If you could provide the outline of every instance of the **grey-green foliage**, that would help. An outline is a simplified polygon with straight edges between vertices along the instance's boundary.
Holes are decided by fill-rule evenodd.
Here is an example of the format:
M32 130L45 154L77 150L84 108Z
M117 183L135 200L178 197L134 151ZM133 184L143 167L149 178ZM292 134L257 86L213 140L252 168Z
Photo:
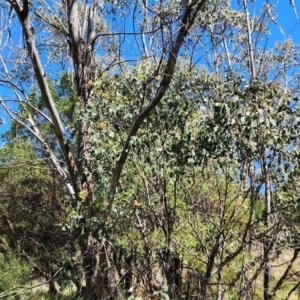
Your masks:
M264 173L260 167L265 152L269 158L269 171L272 177L274 218L282 225L289 214L293 213L294 200L283 191L288 187L297 188L289 179L295 171L296 162L292 159L297 154L298 119L299 113L295 94L291 91L286 91L277 83L264 83L254 80L249 84L242 77L230 75L225 80L221 75L211 74L202 69L195 69L188 72L182 67L175 74L170 88L154 113L143 123L138 134L132 139L130 160L125 168L115 202L111 221L114 232L111 237L116 247L124 247L128 256L133 251L138 254L138 260L143 266L143 242L142 235L137 226L137 214L145 223L144 231L151 245L151 260L153 264L158 263L157 255L167 248L174 254L178 251L187 267L193 268L192 280L196 280L198 271L205 274L210 256L206 254L216 250L216 257L212 264L217 267L217 258L221 255L232 257L225 265L223 282L229 285L237 279L239 274L234 268L241 268L243 263L250 267L255 259L250 252L239 250L243 240L243 235L249 231L259 241L264 234L263 219L264 204L262 200L265 181ZM96 103L95 110L91 109L91 121L97 133L94 140L93 154L95 158L95 175L99 182L96 202L101 211L105 202L101 198L102 188L108 183L111 163L116 158L132 119L139 111L137 105L140 101L149 99L151 89L143 90L143 81L148 71L144 64L141 68L131 68L125 75L107 79L103 77L95 82L95 96L103 100ZM290 233L298 231L296 222L289 222ZM189 249L188 253L178 245L188 245ZM168 207L169 213L167 216L161 203ZM194 203L190 201L186 191L192 194ZM280 240L284 235L284 231L277 231ZM225 236L226 243L222 244L220 233ZM289 246L293 248L294 242L289 238ZM172 235L173 242L169 243L168 234ZM197 255L203 260L194 260ZM179 233L184 228L185 235ZM229 294L236 289L228 289ZM211 281L215 284L213 275ZM283 202L278 201L280 196Z
M135 65L109 72L95 72L90 80L91 90L91 99L83 111L76 103L72 82L65 79L62 89L53 87L52 93L66 126L70 127L75 138L78 123L89 124L91 132L88 142L92 145L88 152L90 173L92 171L94 192L93 199L89 204L81 193L70 209L63 230L78 228L79 235L85 231L90 232L100 241L103 237L109 238L110 246L109 251L114 255L111 264L116 263L120 278L126 277L119 269L134 270L138 282L134 283L138 289L140 281L146 282L144 287L148 295L163 296L166 291L162 290L160 284L149 280L160 270L169 287L170 294L176 295L175 276L169 272L174 266L171 262L180 261L189 271L189 279L183 278L182 289L187 288L189 280L196 292L206 293L206 287L212 297L216 294L217 276L221 276L226 294L252 292L252 286L248 287L243 280L255 282L250 271L242 280L239 270L246 268L259 273L263 268L252 263L264 261L260 254L254 255L245 245L250 246L255 240L256 246L275 236L279 238L273 248L277 250L284 240L289 248L297 246L298 190L297 178L299 174L298 123L299 114L296 98L295 85L286 87L286 76L296 68L298 59L296 47L290 39L267 50L260 43L268 33L268 23L271 17L264 9L261 18L255 17L251 20L253 27L252 37L256 42L254 67L258 77L249 79L249 56L246 13L230 7L229 1L211 1L191 32L192 37L185 45L197 53L193 59L186 59L191 53L183 51L170 85L161 101L153 112L144 120L138 132L130 139L129 158L123 170L110 216L104 229L103 217L110 208L107 192L113 170L133 122L141 111L155 95L161 79L155 63L150 59ZM263 192L266 188L266 172L272 179L272 220L275 230L267 233L264 226L265 208ZM166 20L178 14L179 1L171 1L172 9L165 15ZM161 33L171 44L174 22ZM211 72L202 67L193 66L194 59L203 62L202 53L207 59L207 64L203 63ZM268 171L261 168L267 156ZM207 43L211 43L214 54L207 50ZM40 96L31 95L33 103ZM155 32L160 23L152 24ZM157 16L154 9L151 14L155 20ZM205 47L201 53L201 38ZM161 14L166 12L164 7L159 9ZM74 110L76 118L68 115ZM47 134L47 127L39 126ZM161 70L166 65L162 59ZM226 54L225 41L229 46ZM180 265L175 273L180 274Z
M298 131L297 123L298 113L297 102L292 91L287 92L278 84L266 84L253 80L251 84L241 77L231 75L224 79L221 75L209 74L203 67L187 71L182 63L174 76L171 86L154 113L147 118L132 141L130 158L124 170L108 225L104 232L100 219L107 209L106 195L112 171L111 167L117 158L133 120L140 110L140 103L146 103L152 95L153 89L142 84L153 69L152 64L143 64L130 69L124 74L112 77L104 75L93 82L95 101L88 107L89 121L95 133L91 137L92 146L91 151L95 182L95 201L92 210L88 210L91 217L85 224L99 239L109 234L116 251L122 250L126 259L134 253L141 272L145 266L145 256L142 233L137 225L137 215L145 223L145 233L152 247L148 258L155 267L159 262L157 255L168 249L172 258L180 257L186 267L192 268L190 281L197 287L197 272L205 274L210 257L206 254L216 248L217 255L230 255L239 249L243 236L240 231L247 230L247 221L253 208L254 212L251 228L258 240L264 233L262 222L264 208L261 191L255 189L264 185L263 173L258 169L251 175L250 165L260 165L264 148L270 155L270 169L274 186L274 205L277 221L282 222L294 212L296 194L290 191L296 187L292 174L296 174L297 141ZM238 277L235 268L241 268L243 262L250 265L254 258L246 251L238 254L226 263L223 274L223 282L228 285ZM70 210L66 223L69 228L78 227L78 221L82 216L81 212L88 209L84 200ZM290 247L296 244L295 237L298 231L295 221L287 225L291 234L287 238ZM218 246L215 242L221 231L226 238L226 245ZM168 216L162 208L162 200L168 208ZM282 241L284 232L277 232ZM178 245L188 245L189 253L183 247ZM212 264L216 267L218 262L214 260ZM251 207L254 198L257 204ZM212 286L216 283L212 275ZM248 258L242 261L242 254ZM229 294L236 288L228 289ZM122 262L123 267L131 267Z

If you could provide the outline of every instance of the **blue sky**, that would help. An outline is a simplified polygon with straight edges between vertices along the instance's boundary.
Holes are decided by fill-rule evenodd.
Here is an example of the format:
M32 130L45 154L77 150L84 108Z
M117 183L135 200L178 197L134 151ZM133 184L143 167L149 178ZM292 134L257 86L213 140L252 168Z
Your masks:
M286 37L288 38L289 37L293 39L295 43L300 43L300 21L299 19L297 20L295 15L291 3L290 5L290 0L278 0L274 1L269 2L277 6L277 10L276 10L279 16L278 15L277 21L283 29ZM272 39L276 40L280 39L284 39L284 37L277 26L274 23L271 28L273 33L272 35ZM298 15L300 18L300 9L299 0L294 0Z
M272 33L269 38L269 46L272 46L275 42L279 40L283 40L286 38L292 38L294 42L300 44L300 20L297 20L293 10L293 8L290 4L290 0L269 0L269 3L277 6L276 11L279 15L276 21L280 24L284 32L284 36L279 27L274 24L271 25L271 31ZM9 128L9 119L6 114L0 106L0 119L5 121L2 125L0 123L0 135ZM13 96L11 92L8 90L0 87L0 96ZM299 0L294 0L297 10L299 17L300 15L300 7ZM262 0L257 0L255 4L256 7L260 7L263 2L266 2ZM14 38L20 39L20 36L15 35L20 35L18 31L15 31L14 34L15 34ZM2 145L1 136L0 138L0 146Z

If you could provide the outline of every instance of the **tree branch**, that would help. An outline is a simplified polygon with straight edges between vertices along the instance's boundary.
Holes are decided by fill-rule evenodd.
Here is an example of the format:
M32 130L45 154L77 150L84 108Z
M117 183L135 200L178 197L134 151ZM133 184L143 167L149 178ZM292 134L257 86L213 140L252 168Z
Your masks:
M151 112L157 105L161 100L165 94L170 84L174 71L179 51L185 39L194 23L196 16L207 0L201 0L197 5L193 14L193 9L183 7L183 14L181 18L181 23L174 47L169 51L167 64L165 68L163 78L154 98L152 100L141 112L137 117L130 130L128 134L127 139L125 143L119 159L116 164L112 178L109 192L108 196L110 201L108 214L110 214L110 209L116 190L121 173L128 156L130 145L131 140L133 136L135 136L142 123Z
M44 139L41 134L32 117L30 115L27 119L31 126L31 127L28 126L22 121L4 104L2 99L0 97L0 103L9 116L27 130L39 141L42 146L42 147L49 155L49 157L55 167L65 181L66 182L66 186L69 192L70 195L74 200L75 196L75 192L73 186L69 183L67 182L68 178L67 174L65 172L56 156L50 147Z
M75 172L77 171L77 167L74 159L69 147L66 136L65 137L64 129L50 91L45 75L39 55L35 45L34 39L34 35L31 30L31 27L29 15L28 1L24 1L24 8L17 2L12 2L13 7L17 14L23 30L29 55L33 65L35 75L37 79L41 94L44 101L50 114L55 134L58 140L64 156L67 163L73 185L76 188L75 179Z

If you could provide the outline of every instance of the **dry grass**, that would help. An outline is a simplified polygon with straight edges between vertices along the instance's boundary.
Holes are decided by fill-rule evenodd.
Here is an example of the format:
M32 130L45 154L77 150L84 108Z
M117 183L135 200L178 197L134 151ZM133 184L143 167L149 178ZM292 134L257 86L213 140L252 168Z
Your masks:
M45 293L49 291L49 285L44 278L40 278L39 280L35 280L31 281L28 285L28 287L32 288L32 292L34 293L41 292ZM55 281L55 287L59 294L67 296L76 292L76 287L73 283L72 286L66 289L62 292L60 292L60 288L58 284Z
M284 250L271 262L271 267L272 287L274 287L278 281L282 276L286 270L291 259L293 255L293 250ZM291 269L288 279L276 293L273 299L280 300L285 300L289 293L292 288L299 282L300 278L300 257L298 257L294 263ZM262 271L255 283L256 288L255 293L253 300L258 300L263 299L263 276ZM46 293L49 289L48 284L42 284L44 280L40 279L30 283L30 286L38 286L33 288L33 292L38 292ZM290 295L289 300L300 300L300 288L298 288ZM73 294L76 292L76 287L72 286L71 288L65 290L61 295L65 295L65 296ZM163 284L163 276L157 271L156 278L157 282ZM252 253L254 256L261 255L261 249L257 248ZM227 294L223 299L232 299L232 295ZM136 287L138 291L141 286L136 281ZM56 287L59 292L59 287L57 283Z
M271 266L271 270L270 270L272 282L271 283L271 287L274 287L278 281L282 277L286 270L288 266L293 255L293 250L283 250L281 254L272 261ZM280 300L285 300L293 287L299 282L300 278L300 257L298 257L294 263L288 276L288 277L282 285L281 287L276 293L273 299ZM256 282L256 294L255 299L263 299L263 274L260 274ZM291 300L300 300L300 288L298 287L290 296L288 299Z

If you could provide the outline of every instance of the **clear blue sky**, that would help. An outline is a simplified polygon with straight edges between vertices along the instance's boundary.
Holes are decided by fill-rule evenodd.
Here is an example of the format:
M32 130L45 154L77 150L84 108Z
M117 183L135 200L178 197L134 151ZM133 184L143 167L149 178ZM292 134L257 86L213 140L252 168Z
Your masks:
M283 29L286 37L289 37L293 39L295 43L300 43L300 19L297 20L295 15L293 9L292 5L290 4L290 0L274 0L269 2L277 6L277 11L278 15L277 21ZM284 37L277 26L274 23L271 28L273 33L272 35L272 39L276 40L280 39L284 39ZM300 9L299 0L294 0L298 15L300 18Z

